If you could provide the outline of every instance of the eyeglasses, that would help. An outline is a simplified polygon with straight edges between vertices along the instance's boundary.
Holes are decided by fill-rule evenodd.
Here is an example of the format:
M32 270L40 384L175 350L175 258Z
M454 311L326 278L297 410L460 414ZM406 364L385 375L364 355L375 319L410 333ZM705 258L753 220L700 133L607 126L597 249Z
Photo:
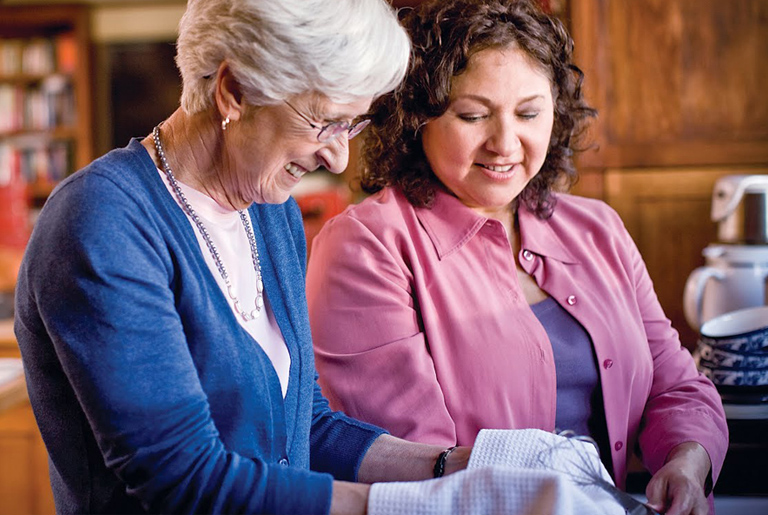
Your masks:
M348 131L347 138L350 140L359 134L370 124L371 120L367 118L351 125L345 121L338 121L329 123L321 127L315 124L308 118L288 102L284 101L287 105L303 119L314 129L319 129L317 136L318 141L325 143L336 138L346 131Z

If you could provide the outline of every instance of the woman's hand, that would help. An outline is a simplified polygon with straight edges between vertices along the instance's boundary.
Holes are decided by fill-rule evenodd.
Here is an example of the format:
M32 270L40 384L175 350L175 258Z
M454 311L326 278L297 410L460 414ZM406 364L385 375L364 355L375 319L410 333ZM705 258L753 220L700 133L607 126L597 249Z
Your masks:
M711 469L711 463L708 453L700 444L693 442L685 442L674 447L668 456L665 465L653 476L646 489L648 504L654 510L667 515L708 515L709 507L705 494L705 484Z

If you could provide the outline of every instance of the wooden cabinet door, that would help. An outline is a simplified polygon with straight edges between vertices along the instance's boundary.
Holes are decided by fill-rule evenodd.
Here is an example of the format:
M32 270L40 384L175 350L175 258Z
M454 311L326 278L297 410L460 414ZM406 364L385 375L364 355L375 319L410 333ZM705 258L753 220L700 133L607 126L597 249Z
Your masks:
M717 234L715 222L711 222L710 213L712 192L716 179L726 175L761 173L759 168L736 168L625 169L609 169L606 173L605 189L606 201L619 213L645 261L661 304L676 329L680 332L682 343L691 350L695 348L698 335L686 322L683 312L683 295L686 279L695 268L704 264L702 252L706 246L715 242Z
M768 163L768 100L765 94L768 79L768 0L570 0L571 29L576 45L576 61L586 74L585 91L589 100L600 112L593 134L600 151L586 153L580 161L583 166L605 167L684 166Z
M48 471L48 458L46 449L39 432L26 392L26 384L3 388L0 404L0 515L10 515L31 514L40 515L53 514L55 509ZM12 320L0 320L0 358L20 358L19 349L12 331Z
M47 452L41 438L29 403L25 402L0 413L0 515L38 514L40 515L53 514L55 510L48 472Z

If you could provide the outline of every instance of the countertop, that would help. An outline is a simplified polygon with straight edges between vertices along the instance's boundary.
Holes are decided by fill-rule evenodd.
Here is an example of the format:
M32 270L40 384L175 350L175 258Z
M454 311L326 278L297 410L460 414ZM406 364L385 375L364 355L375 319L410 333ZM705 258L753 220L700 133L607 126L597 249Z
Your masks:
M13 319L0 320L0 412L17 405L27 400L27 394L26 385L20 358L16 340L13 331Z
M21 360L17 358L0 358L0 413L5 410L27 400L27 393L25 380L21 364Z

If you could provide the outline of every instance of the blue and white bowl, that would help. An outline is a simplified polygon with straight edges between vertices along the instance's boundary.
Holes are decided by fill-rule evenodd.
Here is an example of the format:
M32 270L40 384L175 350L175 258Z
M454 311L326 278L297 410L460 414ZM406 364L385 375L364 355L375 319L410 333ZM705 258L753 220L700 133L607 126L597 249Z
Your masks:
M721 391L727 388L733 396L739 389L754 391L768 386L768 305L738 310L715 317L702 325L698 348L696 355L699 370L713 382Z
M733 370L713 369L700 365L699 370L717 386L747 386L751 387L764 386L768 386L768 369L756 370Z
M768 368L768 352L733 352L701 342L699 344L699 352L700 362L705 363L708 368L735 369L746 369L751 370Z
M715 348L731 352L744 353L768 353L768 306L755 307L742 309L724 314L709 320L702 325L700 331L700 342Z

